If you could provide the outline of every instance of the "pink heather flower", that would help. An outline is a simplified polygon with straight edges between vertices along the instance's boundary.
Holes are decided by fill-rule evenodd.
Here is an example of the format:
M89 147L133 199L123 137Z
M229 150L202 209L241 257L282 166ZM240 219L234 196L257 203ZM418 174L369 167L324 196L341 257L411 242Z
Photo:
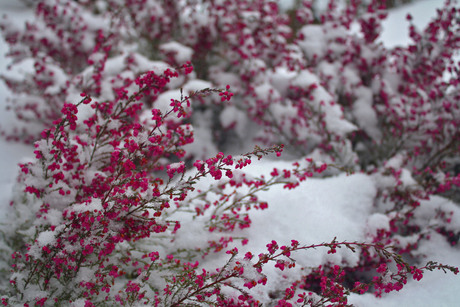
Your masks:
M382 263L377 269L376 272L377 270L377 272L382 274L386 272L387 268L387 264L386 263Z
M278 249L278 245L276 241L272 240L271 243L270 243L266 245L270 254L274 254Z
M418 269L414 267L411 267L411 272L413 275L413 279L419 281L423 278L423 274L422 270Z
M226 251L226 254L236 255L238 254L238 250L236 247L230 250Z
M167 165L167 173L170 179L171 178L172 178L176 172L179 173L184 173L185 171L185 163L182 161L178 163L172 163L174 164Z
M48 298L42 298L38 300L37 299L36 304L38 306L44 306L44 305Z
M128 281L128 282L125 292L134 292L138 293L140 290L139 284L131 281Z
M281 269L279 270L283 271L285 267L285 262L281 260L277 260L276 265L275 263L275 267Z

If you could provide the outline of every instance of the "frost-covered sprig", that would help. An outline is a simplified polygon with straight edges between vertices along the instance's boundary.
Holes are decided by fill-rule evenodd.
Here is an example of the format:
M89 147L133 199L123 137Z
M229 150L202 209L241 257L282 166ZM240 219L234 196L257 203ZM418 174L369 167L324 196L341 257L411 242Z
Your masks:
M232 231L237 228L242 229L250 227L250 209L264 210L270 207L268 203L258 198L257 194L275 185L281 185L286 189L294 189L303 181L326 170L327 164L318 164L307 158L301 163L295 162L291 168L281 170L273 169L267 179L263 176L256 178L237 170L251 163L250 155L257 156L259 160L264 155L274 150L279 155L283 146L276 146L269 150L256 146L255 151L237 157L218 155L218 162L217 167L213 163L217 160L197 161L194 165L199 171L203 171L206 165L210 170L217 169L216 173L210 172L218 181L205 190L198 190L192 198L186 199L186 206L181 202L176 202L177 211L189 211L192 203L197 217L205 215L208 219L206 225L210 232L223 232ZM226 178L222 178L221 171L225 170ZM215 248L227 247L219 244ZM233 166L237 169L233 171L229 168Z
M293 283L291 287L285 289L283 298L279 300L277 306L292 306L296 304L303 306L325 306L330 303L342 306L347 306L347 298L352 292L362 294L373 288L376 295L380 296L383 292L400 291L407 282L408 277L412 276L414 280L421 280L424 271L442 270L445 272L449 271L455 274L459 272L458 268L430 261L424 266L418 267L408 264L392 246L386 246L380 243L340 242L334 238L332 242L308 245L301 245L297 240L292 240L289 246L279 246L275 240L267 245L267 253L258 254L258 261L254 265L258 272L262 274L264 265L275 261L275 267L282 271L296 267L295 253L299 251L320 248L329 248L328 253L333 254L340 248L347 248L353 252L366 251L366 253L374 253L380 260L380 264L372 266L377 274L368 281L361 282L357 281L351 286L344 281L348 278L352 279L357 278L353 273L338 265L322 266L312 269L312 273ZM309 281L313 277L319 280L319 289L313 288ZM389 263L393 263L398 271L392 272L389 268ZM244 258L251 259L255 256L248 252ZM253 283L250 287L258 285Z
M41 291L43 298L61 302L69 297L74 297L70 290L78 297L86 297L103 292L109 292L116 278L122 277L127 273L117 269L128 261L129 257L112 258L119 245L168 231L170 222L161 219L162 211L169 206L168 201L175 195L185 196L197 179L207 175L210 171L198 172L196 176L180 185L171 186L170 181L166 182L155 172L164 169L161 159L169 159L172 154L182 158L184 151L181 147L193 140L191 130L179 125L166 125L170 116L183 117L183 104L187 105L194 95L183 97L181 101L171 100L171 110L164 114L157 109L152 109L153 126L142 126L136 121L140 108L139 101L147 91L157 91L166 86L170 79L179 75L167 69L161 76L151 71L134 81L140 89L124 101L121 96L114 101L98 102L83 94L84 98L76 105L65 105L62 110L63 118L55 122L55 127L42 132L44 139L36 143L36 161L22 165L24 192L34 195L34 199L29 199L30 208L37 220L18 225L18 229L26 228L30 233L20 240L14 239L19 234L10 230L8 241L16 251L13 256L14 272L10 280L20 301L36 300L35 291ZM96 111L81 126L77 124L78 106L88 103ZM181 173L185 171L168 164L167 175L173 176L171 169ZM181 227L177 220L171 232ZM213 91L205 90L195 95L203 95ZM132 290L134 285L128 282L127 287ZM228 96L228 90L222 93Z
M263 287L267 282L267 277L263 272L264 266L274 262L277 269L284 272L288 271L296 266L295 255L301 251L306 251L319 248L325 248L329 249L328 253L335 253L338 248L346 248L354 252L361 250L372 251L381 258L381 264L374 266L374 277L367 282L356 281L350 288L344 281L348 278L355 278L347 270L338 265L313 268L311 274L296 282L290 287L285 289L283 297L277 301L277 306L325 306L330 303L348 307L347 298L352 293L366 293L373 288L377 296L383 292L400 291L407 282L408 277L412 276L414 280L421 280L424 271L441 270L458 274L458 268L433 262L420 267L409 265L392 247L377 243L339 242L335 239L330 242L308 245L301 245L297 240L292 240L290 246L280 246L274 241L266 245L268 252L259 254L258 261L254 261L254 255L248 251L242 259L238 257L239 253L237 247L226 252L232 256L223 267L217 268L214 272L198 268L198 263L193 264L187 263L181 264L179 260L170 259L178 267L183 267L181 273L169 279L164 291L166 295L164 305L178 306L182 304L200 303L215 304L222 306L229 305L250 306L259 303L255 297L251 296L250 290L256 287ZM308 280L314 273L320 281L320 291L309 289ZM391 262L398 269L394 273L388 268Z
M35 220L18 225L18 230L25 228L27 235L18 240L18 233L10 230L7 239L13 249L13 273L10 278L12 290L8 303L26 302L40 305L49 302L58 304L82 300L87 304L110 301L124 304L140 300L145 302L174 301L175 296L159 296L157 272L163 272L167 280L178 280L187 265L173 255L161 257L155 245L148 250L135 242L149 238L156 239L171 238L180 227L180 221L169 221L162 216L172 202L184 201L198 179L209 175L218 181L224 172L229 179L233 177L232 168L240 169L249 164L253 156L259 158L270 153L281 153L282 145L264 149L259 147L235 160L221 153L205 162L195 161L196 174L185 178L185 163L163 163L173 155L179 158L184 156L182 146L191 141L193 135L181 126L167 121L171 117L182 117L189 102L196 95L205 95L213 90L198 91L179 100L171 99L170 110L164 114L156 108L151 111L152 125L140 125L136 120L141 109L139 101L147 91L160 91L177 73L168 69L161 75L150 72L134 80L140 89L130 96L122 96L113 101L97 102L84 93L81 101L75 105L67 104L62 109L63 118L54 122L55 126L42 132L43 140L36 142L36 161L21 165L22 173L20 179L26 193L32 195L23 205L35 214ZM90 105L95 113L81 123L77 113L82 105ZM215 278L214 284L218 285L237 273ZM205 293L205 289L197 289L196 294L197 299ZM231 97L227 89L221 91L223 98ZM180 284L172 284L173 289Z

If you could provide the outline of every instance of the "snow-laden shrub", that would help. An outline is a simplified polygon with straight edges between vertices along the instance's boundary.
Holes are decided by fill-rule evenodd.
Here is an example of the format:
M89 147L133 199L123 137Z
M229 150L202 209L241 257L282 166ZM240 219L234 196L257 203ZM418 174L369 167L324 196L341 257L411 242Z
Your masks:
M457 269L431 262L418 268L418 244L435 236L456 246L460 229L458 206L452 201L441 202L439 195L457 201L454 196L460 185L458 170L460 143L459 67L452 59L460 44L457 6L449 1L423 33L411 26L412 45L389 50L378 42L380 23L386 14L380 0L364 6L353 0L343 11L331 0L328 12L319 15L312 10L312 1L300 1L289 15L280 11L276 2L267 0L203 1L110 0L100 1L41 0L34 4L37 18L20 30L4 20L0 26L9 45L13 69L27 71L22 78L2 77L15 94L10 104L22 126L14 130L3 130L7 137L35 143L36 160L22 165L9 223L2 228L5 260L13 255L9 290L3 299L6 304L62 305L72 303L76 306L154 304L169 306L188 304L249 305L266 301L268 296L255 290L268 282L263 267L268 263L292 273L293 285L270 294L276 304L346 305L348 294L372 290L377 294L401 289L411 275L419 281L425 269ZM298 185L309 178L359 171L369 174L378 189L374 201L374 227L367 235L369 243L331 241L307 246L294 240L289 247L267 242L267 251L256 260L250 252L243 256L228 243L246 238L232 235L235 229L250 231L251 210L264 210L270 205L258 198L258 192L279 184L295 193ZM324 247L333 255L341 246L357 253L357 262L326 263L314 268L295 270L295 251ZM240 171L256 157L283 150L288 158L296 160L290 169L274 169L268 177L255 177ZM177 238L182 222L192 215L203 242L192 247ZM250 150L255 142L267 147ZM204 189L199 186L200 179L210 184ZM361 30L356 33L350 29L357 23Z

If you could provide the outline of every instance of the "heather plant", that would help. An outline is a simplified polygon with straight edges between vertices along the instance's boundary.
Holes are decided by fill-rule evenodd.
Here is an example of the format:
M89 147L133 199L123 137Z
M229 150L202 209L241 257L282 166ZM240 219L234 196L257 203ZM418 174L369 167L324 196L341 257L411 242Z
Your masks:
M35 160L20 165L21 171L7 221L2 227L2 259L12 267L4 269L3 305L73 306L138 305L182 306L187 305L250 306L262 304L326 306L347 306L349 294L373 291L376 295L401 290L410 278L420 280L425 272L437 269L459 273L457 268L427 260L417 247L433 237L457 246L460 222L455 193L460 185L460 176L456 170L460 149L458 64L452 59L459 49L459 9L449 0L423 32L409 23L412 45L387 50L378 40L382 20L386 17L384 1L350 1L344 9L331 0L327 12L315 12L312 1L299 1L289 15L281 11L276 2L264 0L210 1L81 1L41 0L34 4L36 19L19 30L5 20L0 26L10 47L11 68L32 67L22 78L2 76L14 95L9 102L22 126L2 132L7 138L35 143ZM295 194L297 186L311 178L354 172L366 173L375 183L374 216L380 222L366 234L368 241L299 242L301 238L286 238L290 244L266 243L267 251L257 255L250 251L241 256L234 242L245 247L253 213L271 206L258 195L278 184ZM324 247L331 256L344 248L357 255L357 261L327 262L315 267L301 265L297 260L299 253ZM254 176L244 170L251 162L269 155L282 156L294 161L289 169L273 169L268 176ZM261 295L274 269L287 277L290 284ZM185 242L182 233L195 230L201 241ZM361 27L358 33L349 30L355 22Z
M369 284L356 283L353 289L345 290L336 279L340 277L325 275L321 280L322 298L306 292L298 293L298 302L321 305L327 302L347 303L346 294L350 291L363 291L371 286L388 291L401 288L410 274L419 279L425 269L446 269L458 272L455 268L432 262L421 268L410 266L396 253L388 251L385 245L335 241L302 247L295 239L289 247L280 246L274 241L266 245L268 253L260 254L257 262L251 262L253 255L249 252L241 259L236 248L226 251L229 258L213 271L200 267L200 262L212 253L224 252L228 243L234 240L231 234L235 228L243 229L250 226L249 210L254 209L264 210L269 205L257 199L256 192L276 184L292 189L315 173L322 173L327 168L327 164L317 165L309 158L303 165L296 163L291 170L273 170L270 179L248 177L237 171L251 163L251 157L259 158L271 152L280 154L282 146L265 149L256 148L250 153L234 158L221 153L205 161L198 160L194 163L195 173L186 173L185 162L161 164L159 157L183 157L182 147L194 136L189 126L179 125L167 127L168 116L182 116L183 108L192 97L186 96L180 101L171 100L171 110L165 114L154 108L151 113L155 126L141 126L134 119L143 94L168 84L170 78L178 76L178 72L167 69L162 76L150 71L134 81L140 89L124 101L100 103L85 95L77 105L64 105L62 118L55 122L55 127L43 131L43 139L35 143L36 161L21 165L20 182L28 196L15 200L17 221L3 230L7 243L14 251L12 255L11 296L3 298L4 305L22 303L40 305L83 304L88 306L110 304L131 305L140 303L173 306L196 302L230 305L255 304L258 300L246 290L267 282L262 267L269 262L275 262L275 267L282 271L296 266L291 254L297 251L319 247L329 248L331 254L343 246L354 251L357 247L370 254L370 248L383 262L392 261L398 264L398 273L391 273L379 266L378 273L390 275L390 283L383 276L374 278ZM172 250L164 247L175 235L181 227L181 221L173 219L179 211L204 218L195 222L208 231L217 233L216 240L209 240L206 245L190 249L174 246L174 253L163 253ZM85 122L84 134L77 133L78 108L80 104L88 104L98 111ZM212 176L219 184L188 199L197 181L204 176ZM283 299L277 303L281 306L294 296L297 284L287 289ZM218 91L224 100L232 95L227 89ZM194 206L197 200L207 202L204 207ZM343 274L339 267L334 266L335 275ZM194 94L207 95L213 90L205 90ZM220 195L211 203L209 194ZM246 194L241 194L243 185L248 188ZM191 72L187 65L184 71Z

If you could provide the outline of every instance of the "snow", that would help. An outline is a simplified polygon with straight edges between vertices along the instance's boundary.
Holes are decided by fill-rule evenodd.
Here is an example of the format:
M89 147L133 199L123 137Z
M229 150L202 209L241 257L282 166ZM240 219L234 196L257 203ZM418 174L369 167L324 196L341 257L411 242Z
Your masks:
M193 51L192 49L181 44L177 42L171 41L160 46L160 50L161 50L166 53L172 53L176 62L179 63L184 63L191 60L191 59L193 55Z
M9 204L14 183L15 183L16 174L18 170L17 163L23 162L24 157L31 156L33 153L33 149L29 146L22 144L9 143L2 139L0 139L0 171L0 210L3 211L8 210ZM4 214L0 214L0 221L3 221L4 218ZM4 115L3 111L1 114Z
M386 215L379 213L375 213L371 215L370 215L367 220L367 229L369 234L376 234L378 229L389 230L390 228L390 219Z
M270 77L270 81L274 88L277 89L280 94L284 97L287 95L287 92L291 82L296 76L296 72L290 71L286 68L282 67L278 67L271 73Z
M371 104L372 102L372 91L364 87L360 87L355 91L359 95L354 103L352 111L357 121L364 130L371 138L377 142L380 142L382 136L380 131L377 127L377 115Z
M223 127L227 129L233 126L234 131L241 137L247 134L247 118L244 112L240 110L234 106L226 106L224 110L220 115L220 120Z
M445 1L443 0L420 0L408 5L404 6L392 10L388 17L382 24L383 30L379 39L386 47L407 46L410 41L408 40L409 34L408 28L409 24L406 20L407 13L412 15L412 22L416 27L419 30L429 23L430 19L436 16L436 9L442 6Z
M325 37L321 26L317 25L305 25L299 31L299 35L303 35L304 39L298 44L302 49L302 51L306 54L308 58L312 59L315 55L319 57L326 52L326 43L325 39L319 40L318 37Z
M100 199L92 199L90 203L84 203L71 206L70 210L76 213L77 213L89 211L102 211L103 209Z
M211 88L212 87L212 83L209 82L204 80L195 79L189 81L184 85L183 89L189 96L191 93L192 92L196 92L207 88Z
M307 70L302 70L292 82L292 85L301 88L308 88L313 85L318 87L312 91L313 98L310 100L315 111L320 113L324 113L324 119L326 124L330 131L334 131L338 135L343 136L357 129L357 127L343 118L343 113L339 105L334 103L332 96L324 87L320 86L320 80L316 75Z
M42 247L55 242L55 231L44 231L42 232L41 232L37 239L38 242L41 247L42 245Z
M230 244L228 250L236 246L242 256L249 251L256 255L267 252L266 244L275 239L279 246L290 245L291 240L300 240L306 245L332 241L336 237L338 241L363 242L367 239L366 234L374 231L376 226L384 229L388 227L388 222L385 218L369 214L372 210L376 189L372 180L369 176L361 174L350 175L342 175L328 179L312 179L302 182L295 192L283 189L282 184L271 187L268 191L264 191L257 194L260 200L266 201L269 205L269 209L261 210L251 209L250 216L252 223L249 230L235 230L233 237L249 237L249 243L243 246L239 243ZM328 249L323 248L300 251L292 254L290 258L295 259L298 267L312 267L327 263L356 265L359 260L358 255L344 248L338 249L336 254L328 254ZM202 246L202 235L209 236L199 225L196 219L180 213L177 215L171 215L170 219L180 219L182 226L175 241L181 246L190 247ZM284 161L261 161L253 163L243 170L248 178L260 178L261 174L267 177L273 168L282 169L289 169L292 163ZM263 272L269 278L264 290L265 294L284 286L288 287L294 280L288 279L277 269L272 265L266 265ZM207 178L199 182L198 189L206 190L213 186L213 179ZM223 259L216 259L207 264L211 267L214 262L222 263ZM269 298L259 297L263 300Z
M280 245L289 244L291 239L301 240L305 244L329 242L336 236L337 240L366 241L366 234L373 234L379 229L389 229L388 216L372 212L373 201L376 191L374 180L367 175L357 174L349 176L343 175L325 179L311 179L301 183L294 193L276 186L257 195L270 204L267 210L251 210L252 225L249 231L238 230L236 234L249 236L249 243L245 247L235 243L242 255L249 250L255 254L266 251L266 244L275 239ZM420 282L410 280L401 292L394 292L379 299L370 294L362 295L351 294L349 302L357 306L419 306L457 306L460 283L457 276L440 271L426 272ZM436 13L434 9L442 4L444 0L421 0L394 10L383 24L382 41L388 47L408 44L406 14L410 11L417 27L424 25ZM27 145L8 142L0 138L0 221L5 220L18 168L16 164L33 156L33 148ZM420 251L430 259L455 266L460 266L459 251L451 248L445 240L433 232L431 240L421 242ZM339 249L336 255L328 255L326 249L317 249L296 253L293 257L303 266L315 266L328 261L339 264L343 262L352 264L358 261L356 255L344 249ZM380 136L373 125L375 113L368 103L369 94L364 91L354 106L355 117L369 120L363 124L371 137L378 140ZM318 26L310 26L300 29L306 39L301 46L310 58L325 51L325 43L321 45L317 39L309 41L308 37L322 35ZM430 220L426 215L434 210L428 210L430 206L447 208L455 212L452 224L456 226L460 225L460 210L456 205L441 198L428 202L421 202L422 210L418 211L416 218ZM10 15L16 24L20 24L32 15L17 1L0 0L1 11ZM193 219L189 224L183 223L184 232L179 231L177 240L184 242L184 247L201 245L203 230L193 228ZM262 161L244 169L252 176L266 175L275 167L281 169L291 167L289 162ZM285 71L275 71L272 76L273 87L283 94L295 76ZM4 111L5 101L9 94L4 84L0 81L0 121L3 127L12 122L11 113ZM336 128L347 134L354 128L344 120L338 120L341 114L339 107L327 106L337 112L329 112L334 118L326 121L328 125L343 123ZM161 46L166 50L180 51L175 55L178 62L187 61L192 53L178 43L172 42ZM272 289L288 283L274 268L266 267L264 273L270 275L268 289ZM180 99L180 91L171 91L161 94L155 106L165 112L172 98ZM235 122L242 123L237 119L240 115L235 107L227 107L221 118L222 125L226 127ZM141 67L163 69L164 63L155 63L143 58L136 58ZM41 233L38 240L42 246L55 240L53 231ZM303 71L296 82L319 83L309 71ZM187 91L194 91L202 87L210 87L209 82L196 80L188 85ZM220 76L219 83L236 85L241 82L230 74ZM204 139L210 138L209 129L197 127L196 133ZM408 172L404 172L402 180L406 185L414 183ZM8 52L5 42L0 39L0 56ZM7 73L7 62L2 58L0 62L0 72ZM385 166L396 167L402 162L396 157ZM238 134L245 135L245 126L235 127ZM330 95L324 90L323 100L329 103ZM99 208L100 204L93 203L84 210ZM75 301L75 306L83 306L83 301ZM209 185L209 181L202 181L203 186ZM248 271L248 279L253 277ZM217 150L209 148L210 153Z
M325 242L329 242L336 236L337 240L360 241L365 241L366 225L376 191L371 179L366 175L357 174L350 176L342 175L325 180L321 179L313 179L302 182L295 192L283 189L281 184L274 187L257 195L269 204L268 210L251 212L250 243L242 249L242 254L250 250L255 254L266 251L266 244L272 240L276 241L281 245L289 244L292 239L301 240L305 245ZM253 164L244 170L253 176L267 175L273 168L286 169L292 165L288 162L263 161ZM307 266L315 266L324 263L324 259L330 259L325 248L297 255L299 264ZM338 264L343 260L354 264L355 258L345 250L341 249L333 258ZM242 231L241 235L249 233Z

